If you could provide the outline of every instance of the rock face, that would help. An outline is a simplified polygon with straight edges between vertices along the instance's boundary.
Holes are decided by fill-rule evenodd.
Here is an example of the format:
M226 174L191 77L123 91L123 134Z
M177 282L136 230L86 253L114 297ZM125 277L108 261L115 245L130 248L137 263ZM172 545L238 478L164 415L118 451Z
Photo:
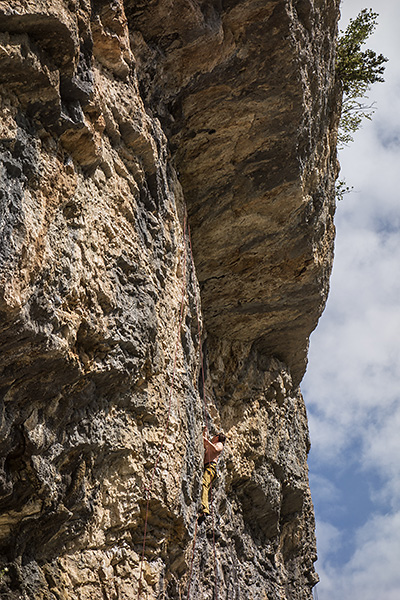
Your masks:
M0 235L0 590L2 598L59 600L169 598L197 598L310 600L317 577L313 511L307 476L308 433L306 412L298 385L305 371L308 339L326 302L333 251L334 188L339 91L334 80L334 49L339 0L13 0L0 3ZM228 437L212 499L213 518L198 527L193 549L202 473L202 428L205 421L213 431L224 430Z

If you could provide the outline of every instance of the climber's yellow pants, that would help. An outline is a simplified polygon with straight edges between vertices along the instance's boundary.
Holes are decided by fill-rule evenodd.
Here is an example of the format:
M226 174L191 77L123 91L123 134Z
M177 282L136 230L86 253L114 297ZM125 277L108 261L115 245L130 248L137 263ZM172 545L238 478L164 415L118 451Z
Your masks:
M204 470L202 482L202 488L201 503L202 507L201 509L204 514L208 515L210 514L209 503L209 493L213 481L216 477L216 463L212 462L205 465Z

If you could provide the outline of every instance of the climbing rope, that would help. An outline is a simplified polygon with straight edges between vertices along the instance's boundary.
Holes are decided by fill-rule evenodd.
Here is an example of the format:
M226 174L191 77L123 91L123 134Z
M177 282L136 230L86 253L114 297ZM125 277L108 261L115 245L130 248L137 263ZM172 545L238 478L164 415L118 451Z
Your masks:
M199 295L195 294L196 302L196 313L198 330L199 346L199 352L200 362L202 377L202 391L204 407L204 422L206 425L208 432L208 426L209 422L208 417L207 404L205 392L205 382L204 361L202 349L201 336L201 330L199 314L200 314L200 308L198 304L198 296ZM188 223L188 236L190 253L191 265L193 274L195 275L195 266L192 247L190 228L190 226ZM196 279L194 276L194 282Z
M202 350L200 316L200 308L198 302L198 296L196 293L196 312L198 329L199 347L199 353L202 377L202 390L204 409L204 420L205 421L207 433L209 428L208 426L209 422L208 417L207 403L205 391L205 382L204 359ZM213 539L213 557L214 569L215 585L214 587L216 600L218 600L217 569L215 534L214 512L212 494L212 481L210 487L212 519ZM189 600L193 566L197 534L198 520L197 516L195 526L195 531L194 535L190 570L188 583L187 600ZM188 223L188 235L190 254L192 272L195 274L195 266L191 239L190 226ZM196 281L195 276L193 281Z
M218 584L217 561L216 555L215 532L214 509L213 503L212 490L212 485L210 488L210 497L212 517L213 539L213 552L214 574L214 590L215 600L218 600Z
M198 525L198 518L197 516L195 524L195 528L193 542L193 546L192 551L190 568L188 584L187 599L189 599L191 583L193 566L195 550L196 539L197 535Z
M142 582L144 559L145 555L150 501L156 470L161 457L162 452L165 442L170 420L172 404L172 398L175 381L177 362L177 358L180 335L183 319L186 292L187 260L186 255L187 241L186 236L188 237L192 270L195 273L192 245L189 225L187 222L187 216L185 212L183 228L183 244L184 248L183 259L183 271L182 288L180 308L174 354L172 378L169 391L168 408L162 439L150 477L150 483L144 489L146 496L146 503L143 540L138 583L138 600L140 600L142 589ZM204 360L201 340L200 309L197 294L195 294L196 302L196 310L199 344L199 354L202 377L202 386L204 410L204 421L208 432L209 424L205 386ZM212 497L212 487L210 488L211 498L213 536L213 555L215 582L215 598L218 600L217 569L215 534L214 511ZM189 576L187 596L187 600L189 599L198 527L198 516L196 519Z
M161 444L151 473L149 485L144 488L147 498L144 523L144 531L138 585L138 600L140 599L142 588L142 580L143 568L146 545L147 530L150 498L154 480L156 469L158 465L164 445L170 421L172 402L172 398L176 372L177 362L177 357L179 342L184 310L184 303L186 292L186 212L184 217L183 234L184 249L183 256L183 276L180 309L174 354L173 369L171 383L169 390L169 395L167 415L164 428Z

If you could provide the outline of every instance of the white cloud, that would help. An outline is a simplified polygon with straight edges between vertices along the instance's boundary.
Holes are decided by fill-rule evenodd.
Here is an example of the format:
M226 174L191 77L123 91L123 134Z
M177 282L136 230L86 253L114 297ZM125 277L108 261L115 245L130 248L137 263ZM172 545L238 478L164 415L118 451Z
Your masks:
M385 75L386 83L373 86L369 99L377 102L377 110L371 122L366 122L355 138L355 143L341 153L342 175L356 189L339 204L336 219L337 230L336 255L327 310L311 340L308 370L302 386L308 410L312 445L313 471L310 475L314 502L320 520L317 524L318 561L317 568L322 582L318 586L318 600L381 600L398 600L400 596L400 571L398 564L400 553L400 352L400 213L398 171L400 160L400 63L398 43L398 25L400 21L400 2L381 0L373 9L379 14L377 31L368 46L389 57ZM366 523L355 531L355 523L349 522L353 509L341 512L333 507L345 502L349 493L355 494L350 505L360 507L360 517L352 517ZM344 22L367 6L363 0L345 0L342 5ZM367 483L360 490L346 489L353 466L358 478L364 476ZM335 485L327 479L328 474L342 469L346 476L335 478Z
M356 538L357 549L351 559L344 566L336 567L328 560L319 560L317 566L322 581L317 588L319 600L341 600L349 598L353 600L398 600L400 593L400 570L398 564L400 553L400 511L394 514L373 516L366 525L358 530ZM322 542L321 554L328 555L331 548L337 551L340 543L343 538L343 533L326 523L319 523L317 530Z
M310 472L310 484L312 491L314 502L333 502L337 503L340 498L340 492L332 481L323 475Z
M318 541L318 553L324 556L328 556L328 555L337 551L343 541L343 534L340 530L329 523L321 520L322 521L317 521L316 528L317 537Z
M362 457L362 464L365 470L374 468L380 475L383 484L373 492L373 498L376 503L389 503L393 508L400 507L400 466L399 462L400 452L400 401L398 401L388 413L378 414L376 422L370 424L366 433L366 437L367 443L364 445Z
M372 231L356 230L349 232L343 227L338 237L334 272L327 312L312 338L309 357L309 369L302 386L310 413L310 426L313 446L317 445L319 453L332 455L332 438L338 438L337 453L341 452L346 439L349 446L355 438L367 435L367 427L376 414L381 414L385 411L391 412L399 396L400 356L398 349L398 338L400 331L400 284L394 275L400 271L400 240L397 235L382 235Z

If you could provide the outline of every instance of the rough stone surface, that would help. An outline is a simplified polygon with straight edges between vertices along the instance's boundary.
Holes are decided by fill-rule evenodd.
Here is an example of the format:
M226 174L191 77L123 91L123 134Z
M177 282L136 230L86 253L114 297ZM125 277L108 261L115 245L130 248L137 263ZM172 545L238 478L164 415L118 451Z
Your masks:
M191 598L220 599L310 600L317 577L313 510L307 477L308 430L304 403L298 386L305 370L308 340L326 301L332 258L338 88L334 79L334 45L339 2L324 0L0 0L0 593L6 600L117 600L137 598L140 572L143 598L186 598L191 571ZM199 525L196 546L192 552L202 470L202 426L206 418L214 431L222 428L229 434L213 496L214 521ZM206 412L201 397L200 348L204 357ZM145 552L141 562L147 499L149 508ZM194 268L185 221L187 210L193 244Z
M277 355L290 367L293 378L298 383L304 374L309 333L314 329L326 300L332 259L334 199L332 188L336 174L336 155L337 90L334 85L334 46L332 39L338 13L338 2L302 0L295 2L253 0L245 2L174 2L172 11L170 2L133 3L128 13L130 20L139 31L136 41L140 80L147 93L147 99L168 130L193 227L193 243L207 329L218 336L258 344L262 351Z

